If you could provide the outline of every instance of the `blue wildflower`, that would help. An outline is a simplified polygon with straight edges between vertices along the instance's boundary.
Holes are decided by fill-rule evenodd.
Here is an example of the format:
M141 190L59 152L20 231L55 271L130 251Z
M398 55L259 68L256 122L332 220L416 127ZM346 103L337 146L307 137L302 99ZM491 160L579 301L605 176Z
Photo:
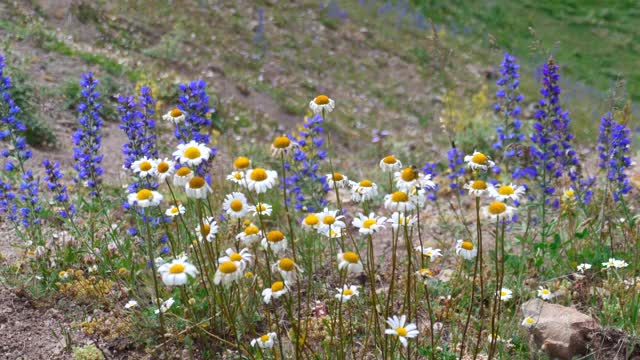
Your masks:
M631 159L629 155L630 139L630 130L625 125L615 121L609 112L601 119L600 130L597 148L599 152L599 166L606 174L607 180L613 187L611 191L614 197L614 201L618 202L621 196L628 193L631 189L625 170L631 165Z
M58 162L52 162L48 159L45 159L42 164L44 166L46 175L45 174L44 181L46 182L48 190L54 194L53 201L61 207L57 212L62 218L72 217L77 212L74 206L70 201L67 187L62 184L60 180L64 177Z

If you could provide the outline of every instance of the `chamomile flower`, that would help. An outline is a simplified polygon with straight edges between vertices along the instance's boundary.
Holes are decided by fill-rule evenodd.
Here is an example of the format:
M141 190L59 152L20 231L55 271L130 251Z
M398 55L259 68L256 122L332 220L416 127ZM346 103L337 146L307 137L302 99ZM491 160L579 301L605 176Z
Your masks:
M540 286L537 292L537 296L543 299L544 300L549 300L553 299L554 295L552 294L550 290L544 287Z
M279 260L272 266L274 271L279 271L286 284L287 283L295 283L297 278L298 274L303 272L301 268L290 258L283 258Z
M432 278L434 274L430 269L426 268L422 268L415 273L420 276L424 279L428 279ZM425 283L426 285L426 280Z
M358 255L353 252L348 251L346 252L342 252L338 253L337 258L339 262L338 267L339 271L340 270L346 269L348 273L361 273L363 270L363 265Z
M168 177L172 176L175 172L175 162L166 158L164 159L159 159L155 160L155 173L156 179L160 182L164 182Z
M130 309L138 306L138 302L135 300L129 300L124 306L125 309Z
M577 271L581 272L579 273L583 273L587 270L588 270L592 268L592 265L587 263L582 263L577 266Z
M469 241L457 240L456 249L456 253L466 260L470 260L476 257L477 255L477 248L470 242Z
M180 204L177 206L173 205L165 211L165 215L169 217L176 217L176 216L184 214L186 212L186 208L181 204Z
M492 197L498 201L505 201L509 199L513 201L518 201L524 194L526 190L523 186L517 186L513 184L508 185L504 184L490 187L489 191Z
M482 196L488 193L488 186L486 182L482 180L474 180L464 185L464 189L468 190L470 195L472 195L478 197Z
M529 329L535 326L536 320L529 316L524 318L521 324L524 327Z
M253 261L253 256L247 248L243 248L240 252L236 252L234 248L229 248L224 251L226 255L219 258L217 263L222 263L232 261L243 270L247 268Z
M413 201L410 201L410 195L403 191L397 191L391 194L387 194L384 201L385 207L391 211L408 212L415 209L416 205Z
M218 233L219 229L214 217L209 217L203 221L203 224L197 226L195 230L197 231L199 241L203 241L204 238L206 241L211 242L215 239L215 235Z
M181 258L172 260L171 262L162 264L158 269L158 273L160 274L165 285L170 286L178 286L186 284L188 281L188 276L195 277L197 273L197 269L191 264L186 261L187 257L181 257Z
M314 229L314 230L319 228L321 224L318 215L314 213L311 213L306 216L301 222L302 227L306 229Z
M135 174L141 178L145 178L154 174L155 170L155 164L153 160L146 157L140 159L135 161L131 165L131 169Z
M161 202L163 200L163 196L159 192L147 189L142 189L135 193L130 193L128 196L128 201L129 205L144 208L152 206L158 206Z
M243 193L238 192L234 192L230 194L227 194L223 203L223 209L231 218L235 219L239 219L245 216L248 212L249 208L246 197Z
M253 216L264 216L269 217L272 213L272 207L270 204L258 202L255 206L251 206L249 209Z
M378 217L372 212L367 216L358 213L358 217L352 221L353 226L359 228L359 233L365 235L374 233L380 230L385 228L386 217Z
M607 269L614 268L618 269L619 268L623 268L628 266L628 262L627 264L624 260L618 260L613 258L609 258L608 262L603 262L601 265Z
M392 155L389 155L380 160L379 165L383 172L389 172L398 170L402 167L402 163L396 157Z
M187 197L197 199L206 199L209 193L212 193L212 190L203 177L196 176L189 180L185 186L185 192Z
M247 169L251 167L251 160L248 158L243 156L239 156L241 157L238 157L234 160L233 165L236 170L243 170Z
M372 199L378 195L377 184L374 183L368 180L363 180L358 183L356 182L350 182L351 188L351 200L356 203L367 201Z
M352 297L360 295L359 294L358 286L350 285L346 285L346 283L343 287L343 289L337 288L335 289L339 292L335 295L335 298L344 303L349 301Z
M441 249L434 248L430 247L423 248L422 246L416 246L415 248L416 252L420 253L424 256L430 257L430 261L435 261L438 257L442 257Z
M183 187L194 177L194 173L193 172L190 168L182 166L175 173L173 180L173 185L179 187Z
M287 240L282 232L278 230L272 230L274 231L269 231L266 235L262 240L262 244L263 248L267 249L271 249L273 252L277 254L283 251L287 248Z
M310 101L309 106L314 114L328 113L332 112L335 106L335 102L326 95L317 95L314 99Z
M569 202L574 201L576 200L576 196L575 191L571 188L567 188L569 189L565 189L562 194L562 201Z
M271 288L265 288L262 292L263 301L265 304L269 304L272 298L277 299L288 292L288 289L284 281L276 281L272 283Z
M276 171L263 169L264 168L254 168L247 171L246 178L247 187L252 190L259 194L265 192L270 189L276 184L278 176Z
M274 341L277 340L277 335L274 331L269 333L261 336L261 337L253 339L251 342L251 346L253 347L257 346L262 349L269 349L273 347L274 345Z
M217 285L221 284L225 286L230 285L231 283L239 281L243 275L243 270L235 262L231 261L220 263L214 277L214 284Z
M279 156L282 154L288 154L295 145L295 143L291 141L288 137L284 136L277 136L274 140L271 146L271 153L273 157Z
M474 170L478 170L485 171L489 168L495 167L495 163L489 159L486 155L480 152L474 151L473 155L468 155L464 157L464 161L466 162L468 167Z
M178 144L177 149L173 154L175 160L176 159L179 163L190 166L197 166L204 162L208 161L211 154L211 149L204 144L198 143L193 140L186 144Z
M399 212L395 211L387 221L391 223L394 230L398 230L399 227L404 226L412 227L416 221L416 219L417 219L415 215L409 216L405 216L407 215L403 212Z
M332 173L334 174L326 174L325 176L327 183L328 187L332 190L333 190L337 187L338 188L344 188L348 186L349 185L349 181L347 177L340 173L336 172Z
M236 239L242 242L244 245L249 246L259 240L261 236L259 228L253 224L248 224L242 232L236 235Z
M164 313L168 311L172 306L175 302L175 301L171 296L170 298L166 300L161 303L160 308L155 310L155 314L159 314L160 312Z
M173 122L171 123L178 124L184 121L186 117L186 114L178 108L174 108L168 112L164 115L163 116L163 120Z
M395 172L394 176L397 188L402 191L409 192L412 188L431 189L435 189L436 187L435 183L431 179L431 175L426 175L421 173L414 167L406 167L401 171Z
M417 326L413 323L406 324L406 316L402 315L399 319L395 314L392 318L388 318L386 321L390 328L385 330L385 334L397 336L400 341L405 348L408 346L407 338L415 338L419 333Z
M515 210L513 207L509 206L502 202L498 201L494 201L489 205L483 208L483 212L486 217L492 220L502 219L503 220L507 220L512 217Z
M506 288L502 288L501 290L497 292L497 296L499 296L501 301L503 301L505 302L511 299L512 297L512 291Z
M226 180L243 186L246 184L245 181L245 173L242 171L234 171L227 175Z
M332 230L340 234L342 228L343 229L347 227L343 220L344 216L339 214L338 216L339 210L328 210L328 208L324 208L322 212L317 213L318 219L320 224L318 229L320 233L323 233Z

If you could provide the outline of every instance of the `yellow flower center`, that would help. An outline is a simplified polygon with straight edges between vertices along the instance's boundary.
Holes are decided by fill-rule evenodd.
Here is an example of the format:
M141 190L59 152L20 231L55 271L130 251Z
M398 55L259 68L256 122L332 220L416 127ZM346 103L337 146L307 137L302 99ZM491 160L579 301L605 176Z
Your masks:
M389 155L385 157L384 156L383 161L386 165L387 164L391 165L396 163L397 161L397 160L394 155Z
M138 191L136 196L137 200L147 200L152 198L153 196L153 192L147 189L143 189L139 191Z
M565 191L564 195L567 197L574 197L575 195L575 194L574 190L569 190Z
M543 295L547 295L551 293L550 292L548 289L545 289L541 290L541 292Z
M281 231L277 230L273 230L273 231L268 232L266 236L268 242L279 242L283 240L284 239L284 235Z
M409 198L406 192L398 191L392 194L391 199L394 202L408 202Z
M148 171L152 169L152 165L151 163L147 161L144 161L139 165L139 169L143 171Z
M487 183L481 180L476 180L471 184L471 188L475 190L486 190L487 188Z
M243 174L240 172L234 172L233 177L237 180L241 180L243 178Z
M250 166L250 159L246 157L240 156L242 157L239 157L234 160L234 167L238 169L244 169Z
M267 173L265 169L261 168L255 168L251 173L250 178L254 181L263 181L267 179Z
M477 164L483 165L488 162L488 157L482 153L475 153L472 157L472 162L476 163Z
M507 208L506 209L506 204L505 204L501 202L492 202L488 207L489 214L490 213L494 215L499 215L505 212Z
M398 333L399 336L404 337L408 334L408 331L403 327L398 327L394 330Z
M264 335L260 337L260 341L263 343L264 343L270 340L270 336L268 335Z
M341 181L345 178L344 177L341 173L334 172L333 175L333 180L336 181Z
M257 212L261 213L267 210L267 207L263 204L258 204L257 206L256 204L256 208L255 206Z
M242 256L238 253L232 253L229 257L231 261L241 261L243 260Z
M311 214L306 217L305 216L304 222L306 225L313 226L318 224L319 223L319 219L317 215L313 214Z
M205 186L205 182L204 178L200 177L193 177L189 182L189 187L193 189L199 189Z
M430 269L424 268L423 267L420 271L421 274L424 275L432 276L433 274L433 273Z
M350 263L358 263L359 259L358 255L353 252L344 252L342 256L343 260L344 260Z
M417 179L418 175L416 171L412 168L410 167L406 167L408 168L403 169L401 173L401 179L405 181L405 182L409 182Z
M294 270L295 263L291 259L287 258L284 258L279 261L279 266L281 270L289 272Z
M248 270L245 274L245 278L249 278L253 277L253 273L249 271Z
M231 201L229 206L233 211L238 212L242 210L243 209L243 205L242 201L238 199L235 199Z
M170 212L173 214L177 214L179 212L179 208L174 206L174 207L171 208Z
M200 229L200 232L202 236L207 236L210 232L210 225L208 224L203 224Z
M195 146L190 146L184 150L184 156L189 159L196 159L200 157L201 156L201 152L199 148Z
M354 294L353 290L349 289L344 289L346 290L343 290L342 294L346 296L350 296Z
M372 187L373 185L373 183L371 181L367 180L362 180L359 184L359 186L364 187Z
M164 173L168 171L169 169L169 164L165 162L160 162L159 164L158 162L157 169L158 173Z
M247 235L254 235L258 233L259 231L259 229L255 226L249 226L245 228L244 233Z
M318 105L324 105L329 104L330 100L328 96L324 95L318 95L314 100L314 102Z
M497 192L501 195L510 195L514 194L514 190L511 186L507 185L502 185L504 186L500 186Z
M500 294L501 297L503 297L507 296L507 292L503 291L501 291Z
M275 292L280 291L284 289L284 283L281 281L277 281L273 283L271 287L272 292Z
M325 216L323 220L323 223L326 225L333 225L331 224L335 223L335 218L332 216Z
M276 137L273 142L273 147L280 149L283 149L288 148L291 142L289 138L284 136L278 136L280 137Z
M173 108L175 109L171 110L170 115L175 118L181 116L183 114L181 110L177 108Z
M363 227L367 229L372 228L370 227L377 224L377 221L373 219L366 219L363 223Z
M187 167L182 167L177 170L176 174L181 177L187 176L193 172Z
M469 251L474 249L474 247L473 243L467 241L463 241L461 245L461 249L462 248L466 250L470 250Z
M184 272L185 271L185 267L183 264L177 263L170 266L169 271L172 274L179 274Z
M525 320L526 323L528 324L532 324L534 323L534 319L530 317L527 317Z
M231 261L229 261L222 263L219 267L219 271L226 274L230 274L235 272L236 270L237 272L237 267L235 263Z

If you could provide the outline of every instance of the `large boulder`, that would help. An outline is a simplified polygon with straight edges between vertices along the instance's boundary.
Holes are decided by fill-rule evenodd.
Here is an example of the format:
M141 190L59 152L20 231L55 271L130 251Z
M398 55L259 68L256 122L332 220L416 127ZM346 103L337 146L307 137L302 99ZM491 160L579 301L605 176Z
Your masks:
M591 317L578 311L573 308L555 304L547 303L539 299L534 299L522 304L523 317L531 317L537 322L532 329L532 333L536 345L549 355L551 359L556 359L569 360L576 356L587 354L589 341L593 332L601 328L599 324Z

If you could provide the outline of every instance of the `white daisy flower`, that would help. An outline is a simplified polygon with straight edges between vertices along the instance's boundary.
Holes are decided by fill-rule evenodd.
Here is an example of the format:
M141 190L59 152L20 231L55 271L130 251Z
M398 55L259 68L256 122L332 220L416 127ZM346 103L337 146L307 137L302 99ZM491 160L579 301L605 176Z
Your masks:
M405 216L407 215L403 212L399 212L395 211L387 221L391 223L394 230L398 230L398 229L401 225L403 228L406 224L408 227L412 227L417 220L417 218L415 215L409 216Z
M470 242L469 241L457 240L456 249L456 253L462 257L467 260L470 260L476 257L477 253L477 248Z
M251 167L251 161L248 157L240 156L235 159L233 163L234 167L234 169L239 170L243 170L247 169Z
M310 101L309 106L313 113L317 115L317 114L328 113L332 112L335 106L335 102L326 95L317 95L314 99Z
M372 199L378 195L377 184L374 183L368 180L363 180L358 183L352 181L350 182L351 190L351 200L356 203L367 201Z
M272 298L277 299L288 292L288 288L283 281L277 281L273 282L270 288L265 288L262 292L263 301L265 304L269 304Z
M319 222L318 233L329 233L332 231L337 233L341 233L342 229L346 229L346 225L343 220L344 216L339 214L338 216L339 210L328 210L328 208L324 208L323 211L316 214L318 218Z
M395 314L392 318L388 318L386 321L390 328L385 330L385 334L398 336L399 340L405 348L408 346L407 338L415 338L419 333L417 327L414 323L410 323L405 325L406 320L406 316L402 315L399 319Z
M339 261L338 268L340 270L346 269L348 273L361 273L363 270L363 265L360 260L359 256L353 252L348 251L346 252L341 252L337 254L337 260Z
M338 188L344 188L348 186L349 185L349 181L347 177L340 173L336 172L334 172L332 176L332 174L326 174L325 176L327 183L328 187L332 190L333 190L337 187Z
M399 170L402 168L402 163L396 157L392 155L388 155L382 159L381 160L379 164L380 167L383 172L389 172Z
M244 245L249 246L258 241L261 237L260 231L258 227L253 224L249 224L244 230L244 231L236 235L236 239L242 242Z
M614 268L623 268L628 266L628 262L627 264L624 260L618 260L613 258L609 258L608 262L601 263L603 264L601 265L607 269Z
M577 271L581 272L579 273L583 273L587 270L588 270L592 268L592 265L587 263L584 263L577 266Z
M427 174L426 175L420 172L414 167L407 167L400 171L394 173L394 176L397 188L402 191L409 192L413 188L417 188L431 190L435 189L436 187L435 183L431 179L431 175Z
M155 171L155 163L153 160L146 157L140 159L133 162L130 167L133 172L138 176L142 178L153 175Z
M421 246L417 246L416 245L415 250L425 256L428 256L430 259L430 261L433 261L439 257L442 257L443 255L440 249L429 247L424 248Z
M283 154L287 155L296 144L289 139L288 137L284 136L280 136L275 138L271 146L271 155L274 157L279 156Z
M262 240L262 244L263 248L267 249L271 249L276 255L287 249L287 240L285 236L281 231L277 230L273 230L268 232Z
M483 208L483 212L484 216L492 220L502 219L503 220L509 220L513 215L516 209L510 206L509 206L502 202L498 201L494 201L489 205Z
M364 235L368 234L372 234L384 228L385 228L386 217L377 217L372 211L368 217L362 214L358 214L358 217L354 219L352 223L355 227L359 228L359 233Z
M386 208L392 211L397 211L406 213L411 211L416 208L416 204L412 201L407 193L403 191L398 191L386 195L384 200L385 208Z
M197 166L204 162L208 161L211 154L211 149L204 144L198 143L193 140L186 144L178 144L177 149L173 154L175 160L176 159L179 163L190 166Z
M175 301L171 296L170 298L165 301L161 303L160 309L156 309L155 312L155 314L159 314L160 312L164 313L168 311L171 308Z
M219 258L217 263L222 263L232 261L244 271L253 261L253 256L247 248L243 248L240 252L236 252L234 248L229 248L224 251L226 255Z
M314 213L311 213L306 216L301 222L301 224L302 228L315 230L319 228L321 224L318 215Z
M182 257L178 259L175 259L169 263L165 263L159 266L158 273L160 274L165 285L170 286L178 286L186 284L188 281L188 276L195 277L198 271L194 266L186 261L188 257Z
M489 168L495 167L495 163L488 158L485 154L475 151L472 155L468 155L464 157L464 161L466 162L468 167L474 170L478 170L485 171Z
M186 212L186 208L181 204L180 204L177 206L173 205L165 211L165 215L169 217L176 217L176 216L184 214Z
M489 188L486 182L482 180L473 180L463 186L463 188L468 190L470 195L477 196L475 197L480 197L488 193L489 189Z
M160 182L164 182L168 177L172 176L175 172L175 162L166 158L164 159L160 159L154 160L155 173L156 179Z
M242 193L238 192L233 192L233 193L226 195L225 199L223 203L223 209L231 218L235 219L239 219L245 216L249 209L246 196Z
M524 318L521 324L524 327L529 329L530 328L534 327L536 322L532 317L527 317L525 318Z
M135 300L129 300L124 306L125 309L130 309L138 306L138 302Z
M181 167L176 171L174 176L173 179L173 185L177 187L183 187L194 177L194 173L193 172L190 168L186 167Z
M203 177L196 176L189 180L186 185L184 189L187 197L197 199L206 199L209 193L212 193L212 189Z
M264 216L269 217L272 213L272 207L270 204L258 202L255 206L251 206L249 209L253 216Z
M220 263L214 277L214 284L217 285L221 284L227 286L234 282L238 281L242 278L243 274L243 270L235 262L231 261Z
M538 297L542 298L544 300L549 300L553 299L554 296L549 289L540 286L537 292Z
M253 347L257 346L262 349L269 349L273 347L274 345L274 341L277 340L277 335L274 331L269 333L261 336L261 337L253 339L251 342L251 346Z
M505 201L510 198L513 201L518 201L524 194L526 190L523 186L517 186L513 184L508 185L504 184L497 186L491 186L489 189L491 196L498 201Z
M349 301L352 297L360 295L359 294L358 286L352 285L348 285L344 284L343 289L337 288L335 289L339 292L335 295L335 298L344 303Z
M512 297L512 292L511 290L506 288L502 288L501 290L497 292L497 296L499 296L501 301L503 301L505 302L511 299Z
M274 271L278 270L286 283L295 283L297 278L298 274L303 272L301 268L290 258L282 258L275 263L272 267Z
M206 241L211 242L215 239L215 235L218 233L219 229L214 217L208 217L210 218L204 219L203 224L197 226L195 230L197 231L199 241L203 241L204 238Z
M242 186L246 185L245 178L245 173L242 171L234 171L227 175L226 180L230 181Z
M128 204L132 206L136 206L142 208L153 206L158 206L161 202L163 200L163 196L159 192L146 189L142 189L135 193L130 193L128 196Z
M257 193L263 193L272 188L276 184L278 177L277 172L272 170L266 170L262 168L254 168L247 171L246 178L247 187Z
M184 112L177 108L174 108L168 112L164 115L163 116L163 120L173 122L171 123L177 124L181 123L185 120L186 116Z

